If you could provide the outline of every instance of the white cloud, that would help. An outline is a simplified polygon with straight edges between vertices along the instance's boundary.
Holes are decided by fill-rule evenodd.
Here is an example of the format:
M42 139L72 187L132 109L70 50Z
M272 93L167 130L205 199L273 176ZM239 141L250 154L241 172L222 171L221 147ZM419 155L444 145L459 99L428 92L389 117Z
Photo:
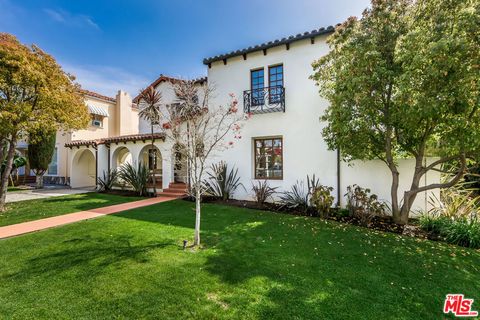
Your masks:
M129 93L132 97L136 96L140 89L148 85L150 81L142 76L128 72L120 68L108 66L88 65L79 66L66 63L61 63L64 70L76 76L76 81L85 89L93 91L109 96L113 97L117 94L118 90L123 90Z
M56 9L46 8L42 10L54 21L63 24L67 26L83 28L84 27L89 27L95 29L100 30L100 27L94 21L91 17L83 14L73 14L61 9Z

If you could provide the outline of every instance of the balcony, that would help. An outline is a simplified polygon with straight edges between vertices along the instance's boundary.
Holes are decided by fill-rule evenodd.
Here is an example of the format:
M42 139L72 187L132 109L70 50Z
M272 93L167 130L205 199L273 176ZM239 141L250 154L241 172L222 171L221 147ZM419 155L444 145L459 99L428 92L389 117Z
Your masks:
M276 86L274 87L268 87L244 91L244 112L246 113L259 114L263 113L280 112L285 112L285 88L282 86Z

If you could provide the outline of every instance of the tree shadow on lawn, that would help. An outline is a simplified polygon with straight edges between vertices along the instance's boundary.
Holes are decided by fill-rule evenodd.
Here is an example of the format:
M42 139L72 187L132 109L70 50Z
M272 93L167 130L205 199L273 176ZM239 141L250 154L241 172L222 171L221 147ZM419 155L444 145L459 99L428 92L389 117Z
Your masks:
M78 272L90 277L103 272L105 268L112 266L119 266L125 262L132 261L136 263L147 263L149 260L149 252L177 244L169 241L157 242L151 242L139 245L137 244L132 244L133 237L125 235L119 235L108 237L93 237L86 235L81 237L77 237L64 241L60 244L61 250L49 250L49 253L42 254L32 257L25 263L21 269L4 276L3 280L14 280L29 279L36 276L56 275L74 269Z
M205 250L215 250L215 254L209 254L206 263L206 270L227 285L217 294L222 300L236 310L238 317L254 314L262 318L398 318L437 318L442 316L442 305L446 294L450 292L468 292L471 296L479 292L480 279L477 267L480 257L475 251L438 243L419 240L318 219L207 204L203 206L202 225L202 239ZM173 201L141 209L133 210L117 215L120 217L189 228L193 229L194 219L193 204L182 201Z

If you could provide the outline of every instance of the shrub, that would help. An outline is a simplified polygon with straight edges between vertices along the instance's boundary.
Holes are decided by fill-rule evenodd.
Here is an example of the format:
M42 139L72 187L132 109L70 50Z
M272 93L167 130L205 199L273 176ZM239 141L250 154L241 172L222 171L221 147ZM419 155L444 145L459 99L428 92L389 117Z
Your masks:
M478 205L480 201L480 197L472 197L469 190L460 187L444 190L441 199L434 196L429 198L429 203L433 206L430 211L420 217L420 227L427 232L444 237L447 242L465 247L480 248L480 209Z
M223 160L217 164L213 164L211 167L211 172L208 172L208 179L204 183L208 195L219 197L225 200L230 199L238 188L244 185L240 182L240 178L238 175L238 169L233 168L228 172L227 164Z
M320 216L324 217L328 216L330 211L333 204L334 198L331 194L334 188L320 185L317 185L313 191L311 196L310 203L313 207L315 207Z
M103 177L97 177L97 189L100 191L104 191L106 192L111 191L113 187L116 183L118 179L119 175L119 171L116 169L110 169L110 171L104 171L103 173Z
M297 181L292 187L290 191L285 191L281 193L280 197L282 204L288 208L293 209L297 209L303 212L307 212L309 205L309 191L305 187L304 181Z
M350 213L350 215L359 220L359 223L363 226L368 226L373 218L373 217L385 214L386 205L378 200L378 196L374 194L370 194L371 190L367 188L365 189L357 185L347 186L347 207Z
M278 188L279 187L270 187L268 184L267 180L262 180L264 181L257 181L256 184L252 184L252 190L254 193L254 198L256 202L260 204L264 204L268 198L272 198Z
M443 228L442 232L447 242L458 245L466 247L476 248L480 248L480 221L476 219L470 220L462 218L451 222Z
M129 163L126 163L122 165L119 171L119 177L126 182L129 186L133 188L136 193L140 196L146 195L147 191L147 185L150 174L148 168L144 164L140 162L137 167L137 168L133 165Z
M441 217L430 214L425 214L420 216L419 221L420 228L426 231L436 235L441 235L443 232L446 226L451 223L451 220L445 217Z

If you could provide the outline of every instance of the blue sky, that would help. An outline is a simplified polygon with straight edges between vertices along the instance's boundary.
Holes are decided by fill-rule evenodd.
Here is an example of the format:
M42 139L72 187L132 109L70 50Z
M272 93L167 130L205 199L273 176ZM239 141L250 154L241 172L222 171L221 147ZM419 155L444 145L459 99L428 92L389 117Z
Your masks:
M369 0L299 0L295 1L279 0L167 0L140 0L134 1L112 0L80 1L40 0L0 0L0 32L14 33L23 43L36 44L56 58L65 70L76 75L78 81L84 88L113 96L119 88L134 95L161 74L189 78L206 75L207 70L202 63L203 58L219 54L340 22L353 15L358 16L369 5Z

